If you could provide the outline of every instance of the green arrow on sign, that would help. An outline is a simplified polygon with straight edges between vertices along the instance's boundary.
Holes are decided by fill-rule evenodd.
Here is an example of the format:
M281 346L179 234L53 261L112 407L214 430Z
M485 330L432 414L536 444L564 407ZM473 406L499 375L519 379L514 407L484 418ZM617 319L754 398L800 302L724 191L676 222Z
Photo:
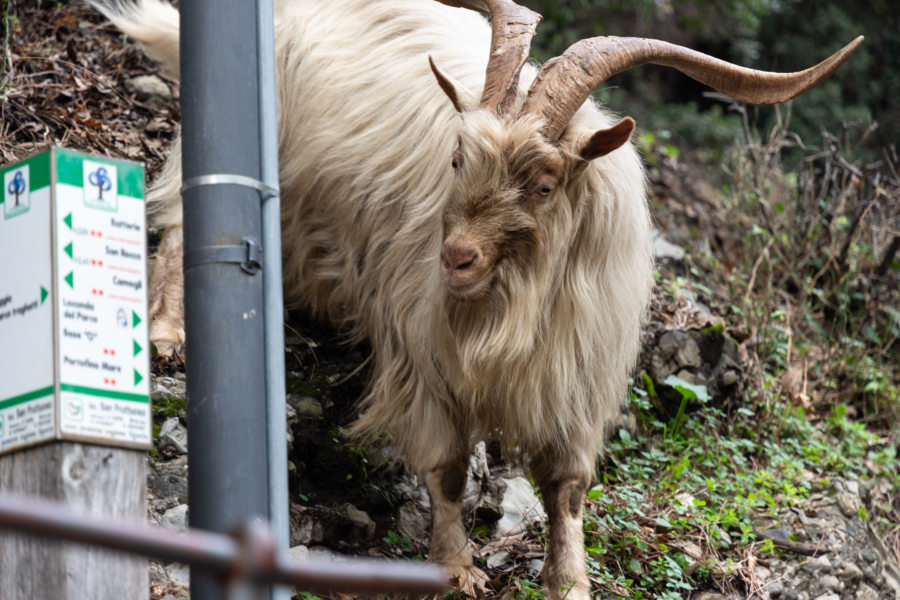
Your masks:
M133 327L137 327L141 322L141 319L136 312L133 311L132 316L133 314Z
M69 284L72 289L74 289L74 272L71 272L63 278Z
M135 368L134 371L134 384L135 386L139 384L143 379L143 377Z
M40 303L43 304L43 303L46 299L49 293L47 289L42 286L41 286L40 290L41 294L41 298Z
M72 227L72 213L69 213L63 220L66 225L68 226L71 231Z
M70 242L69 244L64 247L64 251L67 253L70 258L73 258L73 242Z
M133 340L133 348L134 354L132 355L136 356L142 349L142 347L138 344L136 340Z

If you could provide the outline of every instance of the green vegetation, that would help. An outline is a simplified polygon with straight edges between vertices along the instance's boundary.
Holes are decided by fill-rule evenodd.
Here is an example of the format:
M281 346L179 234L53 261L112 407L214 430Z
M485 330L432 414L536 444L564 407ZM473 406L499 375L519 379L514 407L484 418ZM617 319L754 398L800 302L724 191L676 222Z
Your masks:
M895 451L885 440L846 419L846 411L838 406L823 424L813 425L804 409L776 401L769 408L739 409L731 416L709 405L685 418L679 438L665 435L668 424L653 419L644 433L633 436L622 430L610 444L608 460L600 474L601 482L591 490L586 515L587 543L595 584L610 594L636 598L681 598L684 592L736 574L735 564L746 551L771 552L773 548L755 537L752 517L802 503L814 487L832 477L888 477L900 491ZM636 387L632 402L645 415L653 413L647 397Z
M831 478L888 478L896 491L900 491L895 444L848 419L844 405L836 406L825 420L813 424L807 411L779 400L755 409L739 408L732 416L708 404L684 418L680 437L667 434L674 425L654 419L655 409L647 391L635 386L631 399L632 408L645 419L640 433L632 435L622 428L610 444L606 462L599 474L600 482L590 492L584 515L589 568L595 589L603 597L679 600L696 588L728 585L741 575L739 564L748 554L765 555L777 552L771 541L756 537L753 518L803 503L813 490L822 490ZM538 587L521 580L519 599L544 598ZM871 516L861 507L861 519L879 518L882 529L899 527L880 516Z
M900 181L897 157L886 150L880 163L866 164L858 151L862 142L847 131L840 137L830 136L827 148L798 148L785 123L778 124L762 143L759 136L748 132L748 143L732 150L725 164L733 179L726 189L724 210L731 215L745 215L750 226L741 233L733 263L727 265L710 255L700 270L727 283L733 318L743 320L758 338L759 384L767 388L788 370L800 371L821 404L846 403L857 416L884 426L899 417L900 355L896 343L900 333L900 208ZM788 153L803 155L789 165Z

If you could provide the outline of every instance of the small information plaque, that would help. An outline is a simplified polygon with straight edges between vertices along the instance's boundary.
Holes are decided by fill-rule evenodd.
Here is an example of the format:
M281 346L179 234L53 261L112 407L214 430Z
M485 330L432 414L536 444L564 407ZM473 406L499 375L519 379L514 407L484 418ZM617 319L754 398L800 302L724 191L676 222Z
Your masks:
M151 447L151 410L149 398L149 346L147 330L147 268L143 164L52 148L14 165L0 168L4 188L0 208L0 454L55 438L137 448Z

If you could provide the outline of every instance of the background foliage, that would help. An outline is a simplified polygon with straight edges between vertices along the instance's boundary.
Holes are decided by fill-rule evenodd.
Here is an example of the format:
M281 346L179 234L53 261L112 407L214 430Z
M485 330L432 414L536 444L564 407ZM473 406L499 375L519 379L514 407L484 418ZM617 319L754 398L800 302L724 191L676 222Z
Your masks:
M536 0L528 5L545 16L535 42L535 57L542 60L560 53L578 39L599 35L651 37L682 44L732 62L757 69L794 71L810 67L861 34L867 36L863 45L831 79L794 102L794 131L807 143L819 143L823 128L837 134L844 125L864 130L877 123L878 127L864 142L875 159L879 148L893 143L900 128L900 37L900 9L891 0L871 0L853 3L836 0L571 0L565 1ZM615 110L633 115L646 129L671 132L676 139L698 144L718 144L730 142L740 131L738 118L729 115L717 101L702 96L709 89L670 69L648 66L613 77L596 95ZM763 130L775 122L770 109L763 108L753 112Z

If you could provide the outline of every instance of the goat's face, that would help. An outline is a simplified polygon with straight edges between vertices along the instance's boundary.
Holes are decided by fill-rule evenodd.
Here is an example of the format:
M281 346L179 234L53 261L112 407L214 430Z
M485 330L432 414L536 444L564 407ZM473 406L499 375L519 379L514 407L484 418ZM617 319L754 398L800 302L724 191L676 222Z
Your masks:
M440 259L441 274L451 296L462 301L477 301L486 298L495 286L501 285L506 273L513 269L521 275L526 272L545 243L550 230L562 227L570 221L568 203L563 197L569 161L561 149L550 144L538 133L538 124L526 121L506 123L487 111L477 110L465 116L457 146L447 161L455 173L455 185L443 212L443 237Z
M534 270L553 268L551 263L564 260L561 251L573 234L573 202L565 192L570 182L581 174L589 161L606 154L627 142L635 124L629 118L609 129L592 132L582 137L568 135L557 141L551 141L542 134L543 121L532 118L502 118L483 108L463 112L457 146L447 161L455 173L454 187L443 210L443 234L440 258L441 273L451 298L471 302L483 300L498 286L503 287L513 275L523 283Z

